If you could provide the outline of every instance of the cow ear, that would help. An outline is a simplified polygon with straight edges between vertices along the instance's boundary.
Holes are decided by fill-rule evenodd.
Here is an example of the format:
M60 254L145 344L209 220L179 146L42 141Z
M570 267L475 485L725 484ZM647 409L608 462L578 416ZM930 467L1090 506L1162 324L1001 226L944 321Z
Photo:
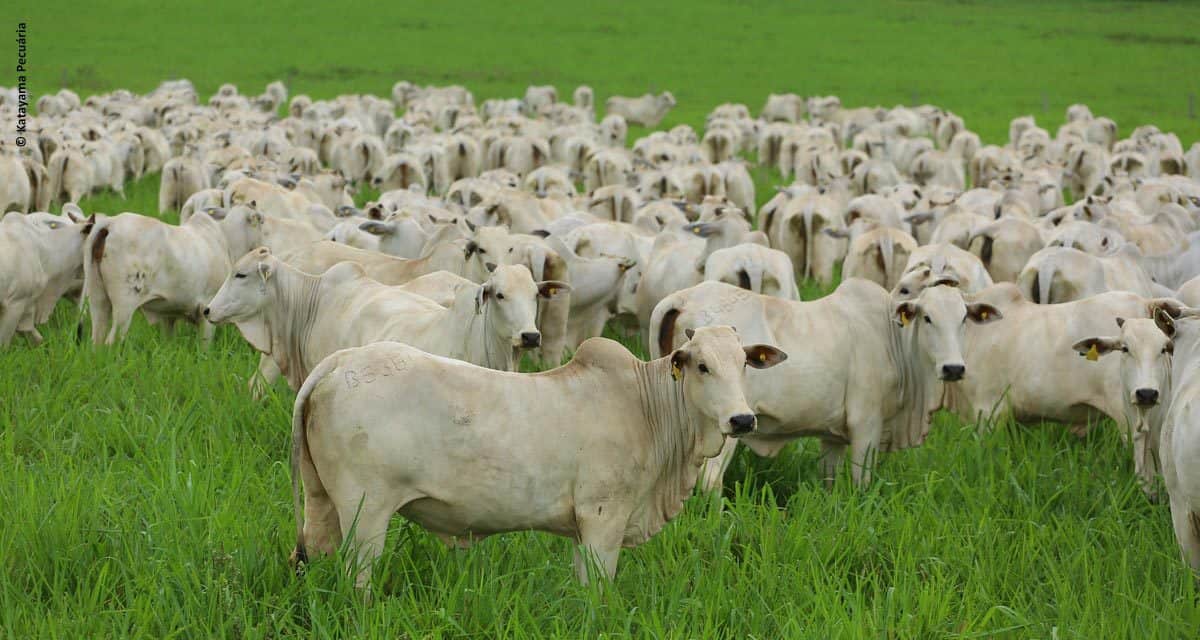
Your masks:
M707 223L693 223L684 227L684 230L703 238L706 238L715 234L719 228L715 225Z
M1152 317L1160 312L1164 314L1172 320L1179 318L1183 313L1185 307L1180 301L1170 298L1158 298L1151 301L1148 306Z
M564 282L558 281L543 281L538 284L538 295L544 298L552 299L561 294L572 291L570 285Z
M904 327L911 323L917 315L919 311L919 305L911 301L905 301L896 306L894 313L895 320L900 326Z
M967 315L975 324L984 324L1004 318L1000 311L990 304L980 303L976 303L967 306Z
M1079 341L1074 344L1072 348L1078 353L1091 361L1095 361L1101 356L1111 352L1120 348L1122 344L1119 338L1101 337L1091 337Z
M845 228L837 228L827 227L821 230L826 235L835 238L839 238L844 239L849 237L849 231Z
M376 236L383 236L395 233L395 227L394 223L383 222L371 220L360 224L359 229Z
M1175 334L1175 324L1168 312L1161 308L1156 308L1153 316L1154 322L1161 332L1169 338L1173 338Z
M772 346L760 344L743 347L746 354L746 364L757 369L766 369L772 367L785 361L788 357L786 353Z
M673 352L671 356L671 375L673 379L677 381L681 379L683 370L690 359L690 354L686 351L681 349Z

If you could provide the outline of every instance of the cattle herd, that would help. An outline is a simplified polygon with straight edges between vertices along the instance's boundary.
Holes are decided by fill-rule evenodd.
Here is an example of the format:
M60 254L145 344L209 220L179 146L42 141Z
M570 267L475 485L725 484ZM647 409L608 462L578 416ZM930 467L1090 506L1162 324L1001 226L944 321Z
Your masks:
M1013 119L1004 145L984 145L959 116L935 106L845 108L837 98L770 94L757 118L745 104L719 104L699 132L686 124L628 141L628 124L654 128L677 103L671 94L608 98L598 121L592 88L580 85L568 103L551 86L531 86L520 99L476 100L465 88L395 84L390 96L291 97L280 81L251 97L226 84L203 105L191 82L170 80L144 96L121 90L84 99L68 89L39 99L25 139L0 143L0 347L22 334L34 346L59 299L75 296L96 345L123 341L136 311L168 332L183 319L211 338L214 324L232 323L261 357L246 394L259 396L281 376L295 392L291 455L298 563L354 537L358 584L367 584L392 516L398 512L453 545L507 531L540 530L574 538L579 579L615 574L619 548L647 540L679 512L696 486L715 492L738 443L769 456L796 438L820 439L822 480L833 483L848 452L851 481L867 484L880 453L922 445L934 411L949 410L985 429L999 417L1054 421L1079 430L1110 417L1131 445L1135 474L1152 500L1162 477L1183 559L1200 571L1200 277L1200 142L1185 150L1177 136L1146 124L1119 139L1115 122L1074 104L1053 135L1028 115ZM179 225L131 211L113 215L81 210L81 199L157 172L161 177L158 212L179 211ZM638 329L653 359L645 362L600 333L615 318ZM750 166L756 164L785 179L759 208ZM796 283L836 284L839 264L843 281L825 298L801 302ZM542 373L516 373L522 355L556 366ZM0 117L15 118L15 95L0 89ZM364 188L379 195L359 208L351 196Z

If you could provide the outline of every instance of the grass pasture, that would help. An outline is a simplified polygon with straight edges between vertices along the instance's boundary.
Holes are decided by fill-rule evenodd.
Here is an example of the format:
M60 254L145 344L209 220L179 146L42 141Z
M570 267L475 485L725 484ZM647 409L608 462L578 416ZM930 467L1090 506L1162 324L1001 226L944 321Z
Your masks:
M924 447L884 457L872 486L859 492L845 479L830 493L818 484L816 443L799 443L772 461L741 453L727 475L722 508L699 496L649 544L622 553L618 577L608 588L584 588L574 582L569 541L535 533L493 537L466 551L450 551L421 530L396 519L376 575L375 602L365 606L334 561L317 562L298 580L285 564L294 536L287 464L291 394L283 388L263 404L250 401L244 382L258 360L233 328L223 326L209 348L187 327L170 339L138 318L124 345L101 349L75 344L76 309L62 302L37 349L18 341L0 355L0 631L7 638L211 637L518 638L1194 638L1200 635L1200 591L1178 556L1166 506L1148 504L1135 483L1128 449L1108 424L1079 440L1055 425L996 424L990 433L942 415ZM757 111L769 90L838 94L848 106L929 101L954 110L989 143L1002 141L1011 117L1032 112L1052 133L1073 101L1116 119L1123 135L1144 122L1178 133L1186 147L1200 137L1200 120L1188 118L1187 95L1200 92L1200 4L1090 2L889 2L597 4L586 14L562 5L369 6L351 1L326 10L298 2L272 8L223 0L185 7L119 0L103 8L29 4L11 19L29 23L32 96L67 84L83 94L123 87L142 93L171 75L190 77L205 97L227 80L254 94L276 77L317 98L355 91L386 95L395 80L466 84L478 98L518 95L531 83L554 83L564 94L583 81L595 87L599 101L611 93L670 88L681 104L662 125L700 124L715 103L741 100ZM151 176L126 188L127 200L103 193L84 202L85 211L154 213L159 179ZM757 172L760 202L776 177Z

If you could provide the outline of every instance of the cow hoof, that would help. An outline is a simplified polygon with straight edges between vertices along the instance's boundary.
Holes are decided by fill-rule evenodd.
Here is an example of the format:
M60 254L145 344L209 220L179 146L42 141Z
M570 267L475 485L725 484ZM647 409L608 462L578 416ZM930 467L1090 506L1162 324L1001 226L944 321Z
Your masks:
M308 560L306 550L300 547L295 547L289 557L288 563L293 569L297 576L303 576Z

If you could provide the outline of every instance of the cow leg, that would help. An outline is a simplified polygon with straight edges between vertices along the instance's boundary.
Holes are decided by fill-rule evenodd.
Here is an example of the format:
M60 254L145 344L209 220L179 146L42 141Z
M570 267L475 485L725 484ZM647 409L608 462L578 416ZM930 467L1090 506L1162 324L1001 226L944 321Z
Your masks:
M40 346L45 340L36 327L21 332L32 346Z
M1183 559L1195 571L1200 572L1200 514L1192 510L1186 500L1171 497L1170 504L1173 526Z
M821 443L821 448L819 462L819 468L827 490L832 490L833 488L845 454L846 446L845 442L823 439Z
M873 417L856 426L851 428L851 476L856 487L863 487L871 482L872 469L877 457L882 431L882 418Z
M14 305L8 304L6 305L0 305L0 347L7 346L11 341L15 333L21 317L21 310Z
M577 576L581 584L588 585L590 576L589 566L593 566L610 580L614 579L627 520L627 514L614 512L616 505L598 505L596 513L582 513L577 510L576 515L580 533L579 543L574 552L574 564ZM614 510L607 514L603 513L604 506Z
M339 505L337 516L340 524L343 538L353 535L354 547L356 551L356 587L364 589L369 586L373 565L382 553L385 544L388 524L394 512L392 504L382 505L359 493L360 499L338 501Z
M119 339L124 339L129 330L132 320L133 314L140 305L134 304L118 304L114 303L111 324L108 334L105 339L105 343L110 345L115 343Z
M705 461L701 473L700 485L702 492L719 494L723 486L723 477L736 451L739 441L733 438L726 438L723 447L718 455Z
M249 383L249 390L253 397L256 401L261 400L266 396L270 388L274 383L282 374L274 360L268 356L262 354L258 367L255 372L251 377Z

